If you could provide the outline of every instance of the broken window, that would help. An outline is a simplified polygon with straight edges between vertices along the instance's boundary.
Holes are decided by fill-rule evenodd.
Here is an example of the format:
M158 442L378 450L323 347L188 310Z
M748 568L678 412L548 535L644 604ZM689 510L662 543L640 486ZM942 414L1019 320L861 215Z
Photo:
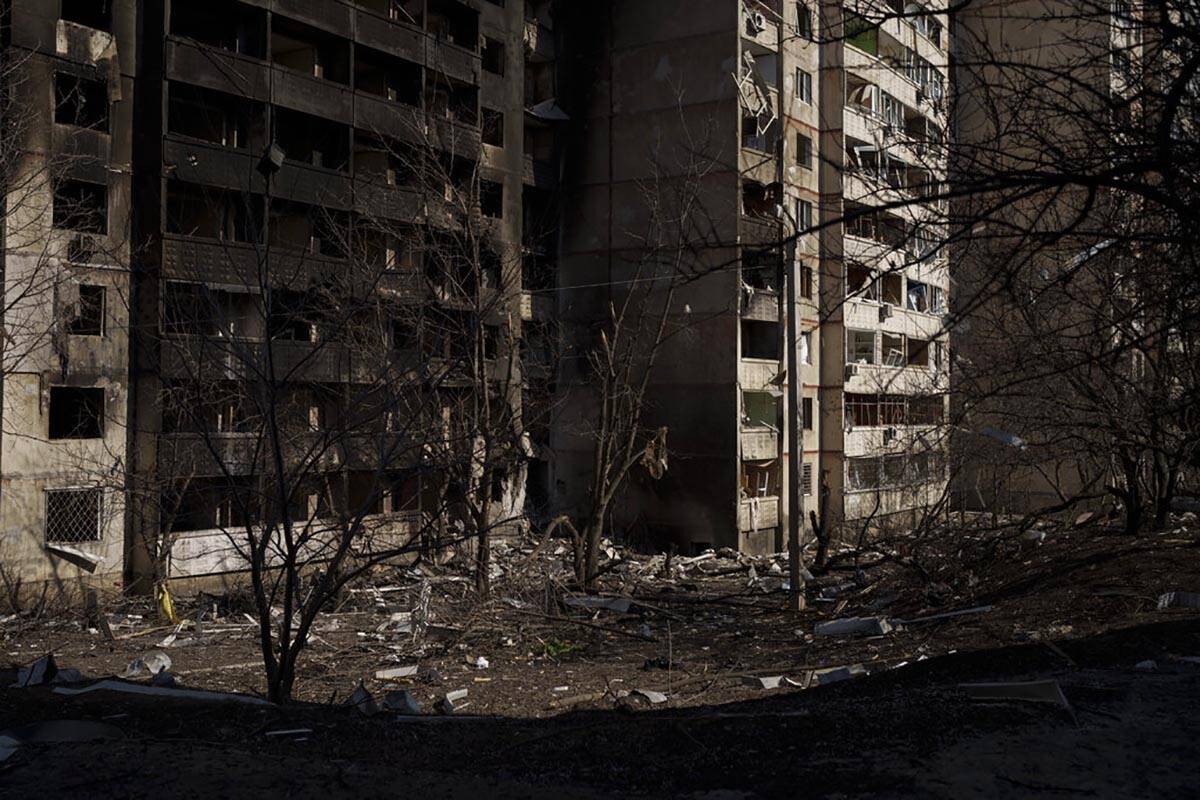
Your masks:
M758 290L775 291L778 275L780 255L776 250L755 250L745 249L742 255L742 281L745 285Z
M813 35L813 19L812 12L807 2L797 2L795 7L796 27L796 31L799 36L806 38L811 39Z
M779 328L778 323L743 319L741 323L741 358L756 359L779 360Z
M906 424L906 411L907 399L901 395L880 395L878 399L879 405L879 424L883 426L896 426Z
M504 147L504 116L503 112L487 108L481 108L481 139L483 144L500 147Z
M47 489L45 493L45 522L44 535L46 543L79 543L101 541L100 515L102 506L100 489Z
M107 188L103 185L84 181L67 179L59 181L54 187L52 224L54 228L102 235L107 233Z
M887 272L882 275L880 279L881 298L882 302L897 306L903 305L903 278L901 274L897 272Z
M775 430L777 425L779 400L766 392L742 392L743 410L742 422L743 426L753 428L768 428Z
M901 367L905 365L905 340L903 335L899 335L884 333L882 335L882 344L883 364L892 367Z
M866 331L848 330L847 335L847 364L876 364L876 332Z
M854 427L876 427L879 423L879 409L878 396L852 393L845 393L845 415L847 423Z
M55 386L50 388L48 437L53 440L64 439L94 439L103 437L104 388Z
M943 288L936 286L930 286L930 309L932 313L939 314L944 314L946 311L945 292Z
M753 116L742 116L742 146L761 153L772 154L776 151L778 137L778 126L773 122L764 130L760 131L758 118Z
M79 298L75 317L68 324L69 334L81 336L104 336L105 298L105 287L93 285L79 285Z
M801 334L800 339L800 362L810 366L813 362L813 343L812 339L813 335L812 331L806 331Z
M105 132L109 131L109 100L105 84L100 81L66 73L55 73L55 123Z
M929 341L912 337L909 337L908 341L907 358L907 364L910 366L929 366Z
M929 288L927 284L910 280L908 283L907 294L907 309L912 311L927 312L929 309Z
M752 498L757 497L772 497L778 495L778 472L776 459L765 461L749 461L743 462L742 477L742 492L744 497Z
M742 209L743 213L750 216L765 217L775 217L777 208L780 202L780 186L776 183L766 185L753 181L744 181L742 193Z
M475 52L479 46L479 12L456 0L428 0L428 17L426 21L426 30L435 40L448 42Z
M799 278L800 288L800 293L802 298L811 300L813 297L814 272L812 267L806 263L801 263Z
M855 262L848 262L846 269L846 296L869 301L878 301L879 283L874 279L872 270L865 265Z
M250 132L253 119L257 137L261 139L266 133L262 130L263 114L261 107L233 97L172 80L169 84L168 129L171 133L234 149L246 149L250 147Z
M803 429L808 430L813 430L813 399L805 396L802 400L802 421Z
M861 491L879 488L879 477L880 473L879 462L875 457L846 459L847 471L847 485L850 491Z
M112 0L62 0L61 11L61 19L98 30L108 31L111 27L112 15Z
M487 72L498 75L503 75L505 71L505 48L503 42L485 36L481 53L481 66Z

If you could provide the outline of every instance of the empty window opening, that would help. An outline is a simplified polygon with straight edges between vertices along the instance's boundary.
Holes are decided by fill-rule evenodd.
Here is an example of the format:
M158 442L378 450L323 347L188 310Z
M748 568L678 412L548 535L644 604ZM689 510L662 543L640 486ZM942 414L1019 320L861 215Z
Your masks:
M81 336L93 336L100 337L104 335L105 299L105 287L93 285L79 285L79 298L74 318L68 323L69 334Z
M796 133L796 163L806 169L812 169L813 150L811 138L805 135Z
M429 0L428 5L428 18L426 22L426 30L437 40L447 42L475 52L479 46L479 13L460 2L453 0Z
M775 292L780 265L780 253L775 250L744 250L742 258L742 280L744 284L757 290Z
M742 490L743 496L748 498L763 497L773 497L778 495L779 475L777 460L772 459L765 461L744 461L742 467Z
M882 302L897 306L903 305L903 278L901 274L897 272L886 272L880 278L881 298Z
M303 74L345 85L349 84L350 74L350 46L348 42L318 30L277 15L272 19L271 32L271 58L274 63Z
M107 202L107 189L104 185L76 180L61 180L55 185L53 200L53 227L57 229L77 231L102 235L107 233L108 225Z
M795 74L795 81L796 85L795 90L797 98L802 102L808 104L812 104L813 100L812 91L812 74L797 67Z
M109 130L109 101L106 87L103 82L66 73L55 73L55 123L105 132Z
M753 428L767 428L777 431L779 400L767 392L742 392L743 408L742 423L744 427Z
M805 396L802 400L802 421L803 429L808 430L813 430L813 399Z
M778 360L780 346L779 327L778 323L743 319L741 323L741 352L742 358L757 359Z
M930 361L929 356L929 348L930 342L926 340L909 337L908 341L907 360L907 364L911 366L928 366Z
M358 44L355 49L355 65L354 80L356 89L411 106L417 106L420 102L422 82L422 71L419 65L369 48Z
M900 367L904 366L906 362L905 347L905 340L903 335L884 333L882 335L882 350L883 364L893 367Z
M481 213L485 216L493 218L503 218L503 210L504 188L502 183L492 181L480 180L479 185L479 200Z
M846 296L869 301L877 301L879 292L878 281L874 278L872 270L867 266L854 262L848 262L846 269Z
M112 14L112 0L62 0L61 13L61 19L95 29L107 31L111 28Z
M263 111L261 106L228 95L172 81L169 86L168 129L173 134L199 140L233 149L261 149L250 142L251 129L254 128L255 138L261 144L266 134L262 129Z
M54 489L45 491L45 527L44 534L46 543L79 543L101 541L100 517L102 505L101 489Z
M488 37L484 37L481 59L481 66L487 72L498 75L503 75L505 70L505 48L502 42Z
M49 426L48 433L50 439L94 439L103 437L104 390L100 388L80 387L51 387L49 403Z
M504 147L504 114L499 111L487 108L481 108L481 139L484 144L500 147Z
M264 58L266 54L267 15L265 10L232 0L207 0L200 2L171 2L170 32L175 35L192 39L217 48L257 58Z
M742 192L742 210L745 215L775 218L780 201L781 193L779 184L766 185L753 181L744 181Z

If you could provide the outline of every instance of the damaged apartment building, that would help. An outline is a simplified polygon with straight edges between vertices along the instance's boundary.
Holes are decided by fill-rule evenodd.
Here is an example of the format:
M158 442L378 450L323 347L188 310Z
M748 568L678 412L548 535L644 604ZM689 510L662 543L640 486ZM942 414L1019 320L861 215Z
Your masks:
M10 191L4 237L6 287L49 286L29 303L6 303L6 332L17 319L29 335L6 339L0 507L6 576L29 582L80 579L115 589L149 577L201 577L239 568L221 529L247 523L233 496L259 478L244 441L244 370L197 373L187 359L215 342L260 344L314 431L346 418L372 351L349 342L327 345L327 288L364 251L388 266L377 290L452 318L470 317L438 272L439 204L449 202L404 155L431 145L447 175L473 179L490 256L474 262L496 300L481 320L488 359L518 363L517 390L502 397L522 429L520 469L496 482L493 496L503 514L541 519L585 502L590 455L572 392L584 377L573 337L603 314L636 246L645 182L670 177L649 164L654 143L704 142L717 166L704 177L708 272L680 289L676 336L655 371L647 425L669 427L670 467L660 481L632 480L612 523L685 548L781 549L788 516L816 510L825 521L891 515L918 507L945 485L942 440L948 355L942 327L950 269L935 246L937 209L917 201L942 181L947 30L944 14L912 4L668 0L591 3L501 0L7 0L6 47L25 56L13 74L29 112L20 170L40 173L19 205ZM412 457L384 464L342 455L329 468L343 479L337 497L314 492L295 513L315 515L355 502L358 479L388 481L371 511L402 523L427 506L430 478ZM424 362L446 357L462 343L390 322L385 337L392 351L413 347ZM795 293L797 339L786 342L782 285ZM787 460L801 461L799 495L789 498ZM213 390L205 400L177 390L187 379ZM901 196L914 201L901 209L871 210ZM789 380L797 382L797 408L785 403ZM220 326L196 310L220 307ZM802 441L785 436L794 415ZM800 369L787 375L788 346Z

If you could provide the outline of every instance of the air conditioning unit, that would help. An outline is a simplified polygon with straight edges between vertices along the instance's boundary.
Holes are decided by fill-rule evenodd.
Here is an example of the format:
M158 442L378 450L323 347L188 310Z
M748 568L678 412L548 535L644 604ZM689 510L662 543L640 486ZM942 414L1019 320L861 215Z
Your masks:
M894 427L888 427L883 430L883 441L885 445L893 441L897 438L897 429Z
M892 304L888 303L884 303L879 308L879 320L884 321L888 319L892 316L893 308Z
M857 364L847 364L845 367L845 380L849 380L854 377L858 375L859 369Z
M747 13L747 28L749 33L756 35L765 31L767 26L765 15L759 11L752 11Z

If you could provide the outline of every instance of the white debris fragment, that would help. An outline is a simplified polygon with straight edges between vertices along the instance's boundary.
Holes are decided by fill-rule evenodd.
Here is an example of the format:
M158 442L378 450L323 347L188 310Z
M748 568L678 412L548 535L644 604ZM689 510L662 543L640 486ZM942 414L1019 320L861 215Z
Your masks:
M819 636L851 636L864 635L868 636L885 635L893 630L891 623L885 617L850 617L818 623L814 626L813 634Z

